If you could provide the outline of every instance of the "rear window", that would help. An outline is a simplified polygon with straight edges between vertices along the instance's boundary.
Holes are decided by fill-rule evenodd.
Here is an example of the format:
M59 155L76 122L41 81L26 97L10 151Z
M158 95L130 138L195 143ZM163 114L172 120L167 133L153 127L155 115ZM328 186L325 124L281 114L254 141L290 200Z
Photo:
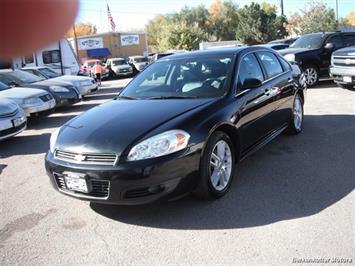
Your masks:
M44 64L59 63L61 61L60 58L60 51L58 50L52 50L48 51L43 51L42 54L43 62Z
M265 69L268 78L271 78L280 74L284 71L283 70L277 58L273 53L267 52L256 52L257 55Z

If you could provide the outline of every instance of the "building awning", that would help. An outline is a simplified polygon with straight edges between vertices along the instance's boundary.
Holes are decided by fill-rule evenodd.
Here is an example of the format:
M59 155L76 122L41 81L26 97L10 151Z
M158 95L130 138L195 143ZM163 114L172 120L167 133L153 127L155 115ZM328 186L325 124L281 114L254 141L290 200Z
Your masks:
M87 50L87 55L90 57L103 56L107 56L111 54L111 53L108 48L100 48L96 49L93 49Z

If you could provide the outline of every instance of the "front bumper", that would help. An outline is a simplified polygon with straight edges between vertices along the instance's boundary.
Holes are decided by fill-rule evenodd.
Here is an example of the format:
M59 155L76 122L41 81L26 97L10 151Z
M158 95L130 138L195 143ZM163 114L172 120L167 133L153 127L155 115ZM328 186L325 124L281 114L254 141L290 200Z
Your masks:
M26 118L26 115L21 109L17 114L11 117L1 118L0 119L0 140L3 140L14 136L20 133L26 129L27 122ZM21 120L21 124L15 124L14 120L18 120L19 119Z
M341 84L350 85L355 85L355 67L344 67L330 66L329 69L329 73L332 78L334 78L334 82Z
M45 111L47 111L53 109L56 105L56 101L53 99L49 100L40 104L23 105L21 106L22 108L25 112L28 117L33 114L39 113Z
M80 94L83 96L87 95L95 91L97 91L98 87L99 86L95 83L93 84L81 86L79 88Z
M94 202L113 204L132 205L149 203L162 198L173 198L186 193L193 189L196 185L200 159L200 152L188 153L182 152L164 157L137 162L125 162L119 163L115 166L96 165L86 164L78 164L66 161L62 161L55 158L52 153L48 152L45 160L46 170L53 186L57 190L69 196ZM88 193L85 193L69 190L66 185L65 176L68 172L84 175L88 189Z
M57 107L64 106L72 105L76 103L81 101L82 99L81 95L76 92L73 90L74 91L66 92L62 92L52 93L53 96L56 102L56 105Z

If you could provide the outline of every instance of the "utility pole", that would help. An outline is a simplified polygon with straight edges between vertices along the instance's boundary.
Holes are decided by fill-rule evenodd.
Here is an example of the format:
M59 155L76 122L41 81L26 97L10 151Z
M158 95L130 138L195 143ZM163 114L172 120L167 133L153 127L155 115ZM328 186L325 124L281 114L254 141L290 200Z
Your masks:
M77 58L78 56L78 47L77 38L75 24L73 24L73 29L74 41L74 45Z
M336 17L337 29L339 29L339 24L338 9L338 0L336 0Z
M280 0L280 1L281 15L284 16L284 5L283 0Z

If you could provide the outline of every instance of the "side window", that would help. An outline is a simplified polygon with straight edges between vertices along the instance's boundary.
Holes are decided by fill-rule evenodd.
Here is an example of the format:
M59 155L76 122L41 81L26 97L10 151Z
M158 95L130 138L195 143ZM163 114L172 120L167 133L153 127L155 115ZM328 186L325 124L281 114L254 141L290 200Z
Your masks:
M43 63L45 64L58 63L60 62L60 51L58 50L53 50L49 51L43 51L42 55L43 59Z
M265 69L268 78L271 78L282 73L284 71L283 70L277 58L273 53L269 52L256 52L257 55Z
M286 72L291 70L291 67L288 62L284 59L280 57L278 57L279 60L281 64L284 71Z
M265 80L264 79L263 74L259 64L254 54L248 54L242 58L241 62L240 62L238 78L238 85L243 85L245 81L246 80L251 78L255 79L259 79L261 81Z
M355 35L344 35L344 44L346 47L351 46L355 46Z
M326 43L333 43L335 51L337 49L343 48L344 46L343 41L341 37L342 36L332 36L334 37L330 37L327 41Z

